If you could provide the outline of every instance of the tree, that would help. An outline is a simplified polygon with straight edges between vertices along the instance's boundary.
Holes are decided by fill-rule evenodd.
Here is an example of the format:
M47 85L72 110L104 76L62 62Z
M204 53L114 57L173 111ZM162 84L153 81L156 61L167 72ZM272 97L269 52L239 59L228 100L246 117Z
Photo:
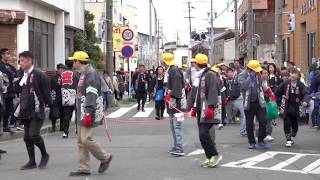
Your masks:
M100 60L101 55L102 57L102 52L99 46L95 44L99 42L97 37L96 35L96 31L94 30L95 24L93 23L94 17L94 15L88 11L86 9L85 12L85 29L84 31L80 31L75 34L74 43L75 52L76 51L83 51L87 52L90 58L91 59L96 61Z

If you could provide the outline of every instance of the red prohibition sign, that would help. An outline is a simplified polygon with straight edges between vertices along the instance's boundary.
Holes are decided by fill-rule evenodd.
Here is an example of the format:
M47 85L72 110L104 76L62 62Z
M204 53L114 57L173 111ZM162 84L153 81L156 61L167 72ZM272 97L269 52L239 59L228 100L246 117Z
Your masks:
M134 32L130 29L126 29L124 30L123 30L122 34L122 38L127 41L131 41L134 37Z

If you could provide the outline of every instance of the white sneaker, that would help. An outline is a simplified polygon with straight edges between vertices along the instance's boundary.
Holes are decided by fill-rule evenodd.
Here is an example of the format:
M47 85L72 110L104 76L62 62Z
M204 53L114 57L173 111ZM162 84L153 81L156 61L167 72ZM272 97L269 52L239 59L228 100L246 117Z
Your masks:
M269 142L270 142L274 141L274 138L272 136L268 135L269 136L265 136L267 137L263 140Z
M223 124L218 124L218 129L220 130L225 126Z
M62 137L64 138L68 138L68 135L65 133L64 132Z
M289 148L293 146L292 145L295 143L291 140L289 141L287 141L285 145L285 146Z

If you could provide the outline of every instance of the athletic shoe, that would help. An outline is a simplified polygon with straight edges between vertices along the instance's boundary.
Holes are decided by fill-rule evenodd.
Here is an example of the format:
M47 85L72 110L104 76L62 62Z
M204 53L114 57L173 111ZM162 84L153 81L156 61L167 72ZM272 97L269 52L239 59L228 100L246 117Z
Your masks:
M201 165L201 167L208 167L209 163L210 165L210 160L208 159L206 159Z
M292 140L288 140L285 145L285 146L289 148L293 146L292 145L294 144L294 141Z
M105 172L109 167L111 160L112 162L113 157L111 154L109 158L107 161L101 162L100 166L99 167L98 172L101 173Z
M185 154L183 150L177 150L175 151L174 151L170 154L177 156L185 156Z
M174 149L173 147L172 149L167 152L171 154L176 151L175 147Z
M160 117L158 116L154 118L157 120L160 120Z
M72 177L85 176L89 176L92 174L89 172L83 172L85 171L77 170L79 171L70 172L70 176Z
M217 166L222 159L222 156L220 155L215 155L217 156L212 156L208 163L204 165L207 165L202 167L204 167L213 168Z
M247 137L247 134L240 134L240 137Z
M267 137L263 140L269 142L270 142L274 141L274 138L272 136L268 135L269 136L265 136Z
M65 133L64 132L62 138L68 138L68 135Z
M256 149L256 148L255 144L249 144L248 149Z
M269 149L270 147L270 145L268 143L264 142L258 142L258 144L256 145L258 145L260 149Z
M223 124L218 124L218 129L220 130L225 126Z

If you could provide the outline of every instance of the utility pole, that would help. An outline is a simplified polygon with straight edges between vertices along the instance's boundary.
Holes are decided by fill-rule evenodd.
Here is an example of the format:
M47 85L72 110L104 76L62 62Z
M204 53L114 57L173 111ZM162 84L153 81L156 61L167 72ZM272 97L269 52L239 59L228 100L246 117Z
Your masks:
M188 17L184 17L187 18L188 18L189 22L189 34L191 38L192 27L192 23L191 19L195 17L193 17L191 16L191 12L192 8L195 8L191 6L191 2L189 1L187 2L188 6Z
M213 24L214 17L213 14L213 0L211 0L211 9L210 13L211 13L210 23L211 27L210 31L211 35L210 40L210 54L209 52L210 61L208 61L214 64L218 63L216 61L215 63L214 56L214 42L213 35L214 37Z
M155 42L154 46L155 52L154 50L156 57L156 62L159 62L158 61L158 51L159 53L158 46L158 38L157 34L158 28L158 19L155 7L154 7L155 23L155 33L154 44ZM155 64L152 64L153 65L157 65L157 63ZM154 61L152 62L154 63Z
M105 35L106 41L106 55L105 59L106 63L106 71L111 75L112 75L114 70L113 61L113 0L106 0L106 24L105 28L106 36Z
M235 59L239 59L239 33L238 18L238 0L234 0L234 5L235 21Z
M275 42L276 48L275 57L275 61L276 65L280 67L282 65L283 55L283 51L282 30L282 10L281 0L276 0L275 11Z
M248 10L247 17L248 15L247 22L247 29L248 27L247 36L247 56L248 60L252 60L254 57L253 40L252 42L254 31L254 26L253 24L254 20L253 15L254 17L253 10L253 4L252 0L248 0Z
M152 0L149 0L149 55L148 66L149 66L151 61L152 61L152 8L151 10L152 6ZM151 67L147 67L149 68Z

